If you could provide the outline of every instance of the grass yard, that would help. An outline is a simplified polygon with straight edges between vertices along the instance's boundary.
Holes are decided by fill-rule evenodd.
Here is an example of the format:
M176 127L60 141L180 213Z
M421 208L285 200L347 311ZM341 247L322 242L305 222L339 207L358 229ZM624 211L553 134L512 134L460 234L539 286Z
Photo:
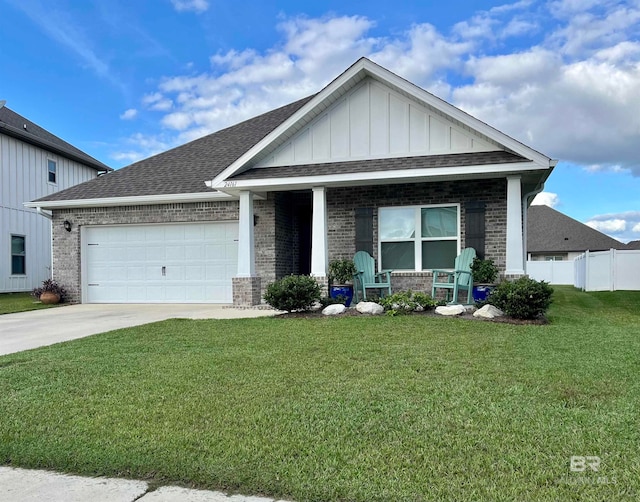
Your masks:
M0 358L0 464L51 469L83 474L142 478L157 483L221 489L297 500L401 501L438 500L638 500L640 489L640 292L584 293L559 286L550 315L551 325L531 326L416 316L367 318L295 319L264 318L230 321L172 320L110 333ZM598 456L598 472L576 458L571 472L571 456Z
M40 302L33 298L30 293L27 292L23 293L6 293L0 294L0 315L3 314L27 311L61 306L61 304L48 305Z

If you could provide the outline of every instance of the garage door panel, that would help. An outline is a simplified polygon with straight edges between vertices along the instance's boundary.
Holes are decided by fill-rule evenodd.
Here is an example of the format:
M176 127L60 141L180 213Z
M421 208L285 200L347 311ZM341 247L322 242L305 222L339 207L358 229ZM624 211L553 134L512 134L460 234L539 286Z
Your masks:
M147 261L154 260L161 260L165 259L165 249L163 246L155 245L146 245L141 249L143 249L145 257Z
M85 228L83 253L85 284L85 301L97 303L134 303L193 302L230 303L232 299L232 279L237 273L237 222L139 225Z
M185 246L181 244L169 244L166 248L165 258L170 261L174 260L179 260L181 261L186 259Z

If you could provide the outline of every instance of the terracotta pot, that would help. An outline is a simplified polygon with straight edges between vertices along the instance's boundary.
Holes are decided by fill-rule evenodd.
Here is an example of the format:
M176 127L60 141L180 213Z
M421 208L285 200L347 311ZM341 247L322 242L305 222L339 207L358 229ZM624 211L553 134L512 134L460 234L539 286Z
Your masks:
M46 291L40 295L40 301L44 304L57 304L60 300L60 296L54 292Z

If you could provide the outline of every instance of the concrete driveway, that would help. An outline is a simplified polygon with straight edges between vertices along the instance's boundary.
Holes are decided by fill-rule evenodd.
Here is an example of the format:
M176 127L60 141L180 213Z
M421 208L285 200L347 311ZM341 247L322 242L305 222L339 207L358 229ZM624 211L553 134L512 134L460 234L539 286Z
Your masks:
M3 355L84 337L113 330L174 318L207 319L222 319L272 316L276 311L265 309L237 309L226 306L207 304L81 304L19 313L0 315L0 355Z

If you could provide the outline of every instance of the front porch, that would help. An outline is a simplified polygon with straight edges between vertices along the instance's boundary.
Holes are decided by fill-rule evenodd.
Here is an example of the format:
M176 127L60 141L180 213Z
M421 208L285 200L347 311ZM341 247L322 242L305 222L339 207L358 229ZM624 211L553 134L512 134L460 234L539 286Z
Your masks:
M421 257L410 268L386 267L384 262L396 259L385 249L384 234L379 228L380 208L426 208L452 205L458 210L456 235L449 238L455 242L455 254L466 247L474 247L480 255L493 259L505 277L524 275L524 263L522 225L523 204L520 177L503 178L361 186L321 186L302 189L255 194L249 190L239 192L239 236L238 275L233 281L234 305L255 305L261 302L266 286L273 281L290 274L309 274L318 279L326 295L328 262L333 259L352 258L356 251L365 250L374 257L378 268L393 268L392 284L393 290L431 291L430 258L421 263Z

